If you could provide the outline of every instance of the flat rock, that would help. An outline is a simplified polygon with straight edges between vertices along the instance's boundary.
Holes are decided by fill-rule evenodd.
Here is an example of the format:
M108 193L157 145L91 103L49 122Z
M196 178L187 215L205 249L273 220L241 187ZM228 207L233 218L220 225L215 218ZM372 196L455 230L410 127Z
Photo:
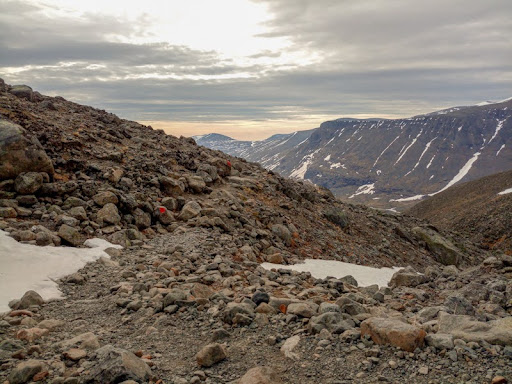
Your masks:
M196 360L198 365L202 367L210 367L215 364L223 360L227 357L226 351L224 346L217 343L213 343L206 346L199 351L196 355Z

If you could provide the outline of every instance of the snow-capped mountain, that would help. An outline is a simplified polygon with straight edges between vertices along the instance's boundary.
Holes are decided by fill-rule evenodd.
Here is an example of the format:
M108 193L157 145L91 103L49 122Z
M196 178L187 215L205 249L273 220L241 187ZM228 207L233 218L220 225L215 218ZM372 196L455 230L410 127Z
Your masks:
M430 195L434 195L462 181L467 181L512 168L512 98L498 103L488 102L482 105L455 107L423 115L402 119L352 119L346 118L325 122L319 128L307 132L307 136L300 141L291 143L290 135L276 135L266 140L247 145L236 154L249 160L260 162L267 168L276 170L285 176L309 180L316 184L330 188L337 196L356 202L363 202L378 207L393 208L414 203ZM265 144L271 149L271 153L261 152ZM230 141L230 146L235 146L236 141ZM208 145L212 148L222 149L218 146ZM285 144L277 144L288 139Z

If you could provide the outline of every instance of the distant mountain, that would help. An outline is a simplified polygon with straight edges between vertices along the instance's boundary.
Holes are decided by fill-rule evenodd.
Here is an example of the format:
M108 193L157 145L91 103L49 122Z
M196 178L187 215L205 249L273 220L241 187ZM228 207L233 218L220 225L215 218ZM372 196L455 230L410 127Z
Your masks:
M308 139L314 129L311 130L299 131L288 134L276 134L264 140L256 141L242 141L233 139L227 136L215 133L193 137L198 144L209 148L219 150L233 156L241 157L251 161L260 163L265 167L272 170L279 166L281 158L285 156L289 150L298 146Z
M485 248L500 249L512 256L512 170L488 176L472 181L453 186L448 189L413 206L407 213L427 220L439 227L457 231L471 236L472 240L479 243Z
M286 176L307 180L330 189L339 197L355 202L366 203L376 207L402 209L422 199L440 192L461 181L467 181L512 168L512 98L496 103L486 102L479 105L454 107L405 119L356 119L344 118L325 122L317 129L286 135L275 135L268 139L256 142L222 141L222 145L200 139L199 144L216 149L257 162Z

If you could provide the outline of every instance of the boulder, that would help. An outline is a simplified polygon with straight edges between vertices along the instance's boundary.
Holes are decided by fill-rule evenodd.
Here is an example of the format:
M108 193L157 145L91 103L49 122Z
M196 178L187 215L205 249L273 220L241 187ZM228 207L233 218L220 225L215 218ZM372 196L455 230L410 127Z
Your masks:
M294 315L305 318L310 318L316 314L319 306L313 302L299 302L297 303L292 303L288 305L287 310L287 314Z
M161 189L165 194L173 196L178 196L183 194L185 190L185 187L183 182L179 181L167 176L162 176L159 180Z
M507 317L487 322L481 322L469 316L463 315L452 315L445 312L440 312L439 317L439 333L449 334L456 338L462 339L468 342L479 342L484 341L490 344L508 345L512 345L512 317Z
M254 310L251 305L245 303L241 303L231 302L226 307L223 313L223 321L229 324L233 324L237 323L237 315L242 315L252 320L255 316Z
M67 243L75 247L80 245L83 243L83 239L79 232L74 228L68 225L64 224L59 228L58 235L59 237Z
M45 365L41 361L33 360L29 360L20 363L13 369L8 378L10 384L22 384L30 382L34 376L45 369Z
M437 231L430 229L419 227L415 227L412 231L417 238L424 241L428 249L435 255L438 262L445 265L458 265L462 258L461 254L458 248L452 243L439 234Z
M180 219L185 221L196 217L200 214L201 210L201 206L195 201L188 201L183 207L179 216Z
M53 165L42 146L39 142L36 137L30 134L20 126L11 122L4 120L0 120L0 180L11 179L15 179L20 173L27 172L45 172L50 175L54 175L54 170Z
M439 333L435 334L429 334L425 337L425 341L427 345L432 346L436 348L441 350L446 349L446 350L453 349L454 347L453 336L450 334Z
M366 320L361 323L361 337L369 335L376 344L389 344L400 348L411 353L417 348L422 347L424 343L424 339L426 335L425 331L407 323L404 323L397 319L381 318L374 317Z
M30 195L36 192L42 187L43 183L43 177L41 173L35 172L25 172L27 173L22 173L17 176L15 180L14 186L15 190L18 194L25 195Z
M31 87L30 87L26 85L13 85L9 90L9 92L19 98L24 99L30 101L34 101L34 93Z
M92 196L93 201L98 205L102 207L108 203L118 204L119 201L117 197L113 192L109 191L102 191Z
M116 225L120 223L121 217L117 208L113 203L107 203L98 211L97 216L97 222L100 224L112 224Z
M227 357L226 350L224 346L217 343L213 343L206 346L199 351L196 355L196 360L198 365L202 367L210 367L215 364L223 360Z
M274 370L268 367L256 367L247 371L244 376L239 379L238 384L278 384L282 383L282 382Z
M44 303L44 299L36 292L32 290L28 290L23 296L20 301L17 302L13 307L13 309L17 310L26 309L32 306L40 306Z
M308 325L308 329L311 333L315 334L320 333L323 329L327 329L330 332L336 334L340 334L350 329L354 328L355 324L352 320L345 320L342 314L338 312L327 312L317 316L313 316L310 320Z
M133 380L137 382L148 382L151 376L151 370L147 364L132 353L132 352L110 345L99 348L96 352L96 360L89 370L89 374L84 378L83 383L88 384L95 384L118 383L128 380Z
M281 224L274 224L272 227L272 232L279 238L288 246L291 245L291 233L289 229L285 226Z
M300 337L298 334L287 339L281 347L280 350L283 355L287 358L293 359L294 360L298 360L299 358L298 354L295 352L293 352L294 350L298 345L300 341Z
M188 188L194 193L202 193L206 187L206 184L202 177L198 176L191 176L187 178Z
M424 275L418 273L411 267L407 267L400 270L395 273L392 277L389 284L390 287L399 287L397 286L414 287L424 283L428 281L428 278Z

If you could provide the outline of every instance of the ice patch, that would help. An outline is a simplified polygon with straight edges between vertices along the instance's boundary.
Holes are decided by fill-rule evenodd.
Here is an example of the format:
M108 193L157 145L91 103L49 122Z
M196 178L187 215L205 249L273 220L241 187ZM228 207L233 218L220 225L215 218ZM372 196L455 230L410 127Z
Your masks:
M512 188L508 188L510 189L507 189L498 193L498 195L503 195L507 194L512 193Z
M328 260L310 259L306 259L303 264L286 265L267 263L262 263L261 266L267 270L274 269L283 269L292 270L300 272L310 272L313 277L319 279L324 279L327 277L341 278L349 275L353 276L361 287L369 286L375 284L382 286L387 286L390 281L393 274L402 268L397 267L389 268L376 268L358 265L344 262Z
M114 245L102 239L90 239L83 244L90 248L57 247L49 246L42 247L29 244L19 243L5 232L0 229L0 313L9 310L8 302L13 299L21 298L26 291L33 290L39 293L45 300L62 297L55 280L75 272L88 263L96 260L103 256L109 258L108 254L103 251L109 247L122 248L118 245Z

